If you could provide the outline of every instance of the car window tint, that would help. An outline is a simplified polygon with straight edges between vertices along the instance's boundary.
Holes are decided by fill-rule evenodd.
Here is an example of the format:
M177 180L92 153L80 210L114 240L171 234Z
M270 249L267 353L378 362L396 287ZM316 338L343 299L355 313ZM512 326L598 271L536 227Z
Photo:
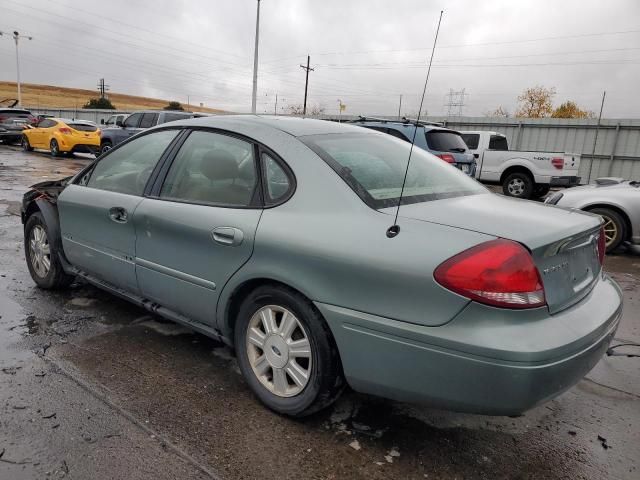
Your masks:
M139 113L135 113L137 114L133 114L126 119L123 126L131 128L136 128L143 114Z
M211 132L195 131L185 141L172 164L162 187L160 197L188 202L232 206L250 206L257 183L253 144L237 138Z
M163 123L190 118L193 116L191 114L183 113L165 113L162 122Z
M78 123L67 123L68 126L78 131L90 132L94 132L97 131L97 126L88 124Z
M397 205L403 182L411 145L388 136L353 134L330 134L298 137L332 167L355 192L361 198L372 208L383 208ZM411 154L411 160L406 179L402 204L415 203L487 192L484 187L460 171L425 150L414 148Z
M38 125L39 128L50 128L58 124L56 123L58 122L48 119L43 119Z
M489 149L494 150L508 151L508 145L506 137L499 135L491 135L489 143Z
M390 128L389 127L388 132L390 135L405 141L411 141L410 139L406 137L403 133L397 130Z
M478 134L461 134L462 137L469 149L474 150L478 148L480 135Z
M463 152L467 150L467 146L460 135L460 134L454 132L441 130L431 130L425 133L427 143L430 150L442 152L458 151Z
M145 113L143 115L139 125L139 128L149 128L153 126L157 123L157 119L158 115L157 113Z
M287 195L291 187L291 182L287 174L281 165L270 155L264 152L262 155L263 166L266 182L266 204L273 204Z
M97 163L87 184L88 187L134 195L142 195L145 185L155 166L165 150L177 134L179 130L163 130L139 137L111 151Z

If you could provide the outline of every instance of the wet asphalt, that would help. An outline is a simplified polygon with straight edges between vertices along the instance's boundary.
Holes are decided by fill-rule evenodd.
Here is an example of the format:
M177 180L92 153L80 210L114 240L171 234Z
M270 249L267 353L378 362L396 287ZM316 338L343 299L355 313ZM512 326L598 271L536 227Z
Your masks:
M640 479L640 357L622 355L605 357L582 382L561 396L517 418L466 415L409 405L348 392L330 409L300 422L276 415L259 405L242 379L232 353L223 345L159 318L88 285L76 282L67 291L49 292L35 288L24 262L19 206L21 196L32 183L69 176L90 161L88 157L52 158L44 153L23 153L17 147L0 146L0 480L55 478L94 479L344 479L498 479L582 478L589 479ZM607 258L606 268L624 290L626 309L614 343L640 342L640 252L623 250ZM640 347L618 348L620 354L640 354Z

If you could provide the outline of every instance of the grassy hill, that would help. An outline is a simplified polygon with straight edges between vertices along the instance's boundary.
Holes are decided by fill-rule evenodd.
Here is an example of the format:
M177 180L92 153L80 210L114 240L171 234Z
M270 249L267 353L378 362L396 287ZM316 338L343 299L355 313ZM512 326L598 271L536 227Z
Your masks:
M54 108L81 108L89 99L98 97L98 92L94 90L60 87L47 85L31 84L21 83L23 106L35 108L41 107ZM109 99L117 109L124 110L163 109L172 99L167 100L129 95L109 92ZM17 98L17 88L15 82L0 81L0 100L7 98ZM197 105L186 105L181 102L185 110L200 111L214 113L223 111L215 108L201 107Z

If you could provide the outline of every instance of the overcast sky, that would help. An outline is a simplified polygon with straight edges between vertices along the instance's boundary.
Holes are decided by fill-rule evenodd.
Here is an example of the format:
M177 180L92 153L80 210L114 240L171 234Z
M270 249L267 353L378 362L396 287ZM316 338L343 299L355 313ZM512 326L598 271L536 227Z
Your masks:
M399 99L403 94L403 115L416 113L440 10L445 9L425 104L430 115L447 114L448 91L465 89L463 115L480 115L501 105L513 113L517 95L526 87L540 85L557 88L556 103L569 99L588 109L598 112L603 89L607 91L604 117L640 117L640 99L637 89L640 66L640 2L636 0L586 1L504 0L454 1L404 0L261 0L261 12L258 111L273 113L277 93L279 107L303 103L304 72L299 66L311 54L309 103L323 105L328 113L337 113L339 98L347 106L345 114L397 115ZM46 84L93 89L102 76L115 92L187 101L239 112L250 112L256 0L29 0L0 0L0 31L17 31L35 38L20 43L22 82ZM15 50L10 36L0 37L0 80L15 80Z

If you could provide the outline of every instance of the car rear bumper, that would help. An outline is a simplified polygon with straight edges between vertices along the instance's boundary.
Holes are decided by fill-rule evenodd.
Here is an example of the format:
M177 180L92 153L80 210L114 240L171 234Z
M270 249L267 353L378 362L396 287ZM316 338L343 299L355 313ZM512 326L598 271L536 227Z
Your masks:
M551 187L569 187L576 186L580 184L581 177L575 176L565 176L567 177L559 176L552 176L549 183Z
M496 415L512 415L521 413L556 396L571 387L587 374L603 356L618 326L622 310L622 295L616 283L604 276L586 298L574 306L551 316L545 308L516 312L487 307L471 302L454 320L440 327L428 327L392 320L321 303L316 304L328 322L338 345L345 375L350 386L358 391L403 401L423 403L436 407L466 412Z
M0 132L0 141L17 143L18 142L22 139L22 131L18 132L14 131L10 131L8 132Z
M86 144L75 144L69 151L72 153L87 153L96 154L98 153L100 149L100 145Z

